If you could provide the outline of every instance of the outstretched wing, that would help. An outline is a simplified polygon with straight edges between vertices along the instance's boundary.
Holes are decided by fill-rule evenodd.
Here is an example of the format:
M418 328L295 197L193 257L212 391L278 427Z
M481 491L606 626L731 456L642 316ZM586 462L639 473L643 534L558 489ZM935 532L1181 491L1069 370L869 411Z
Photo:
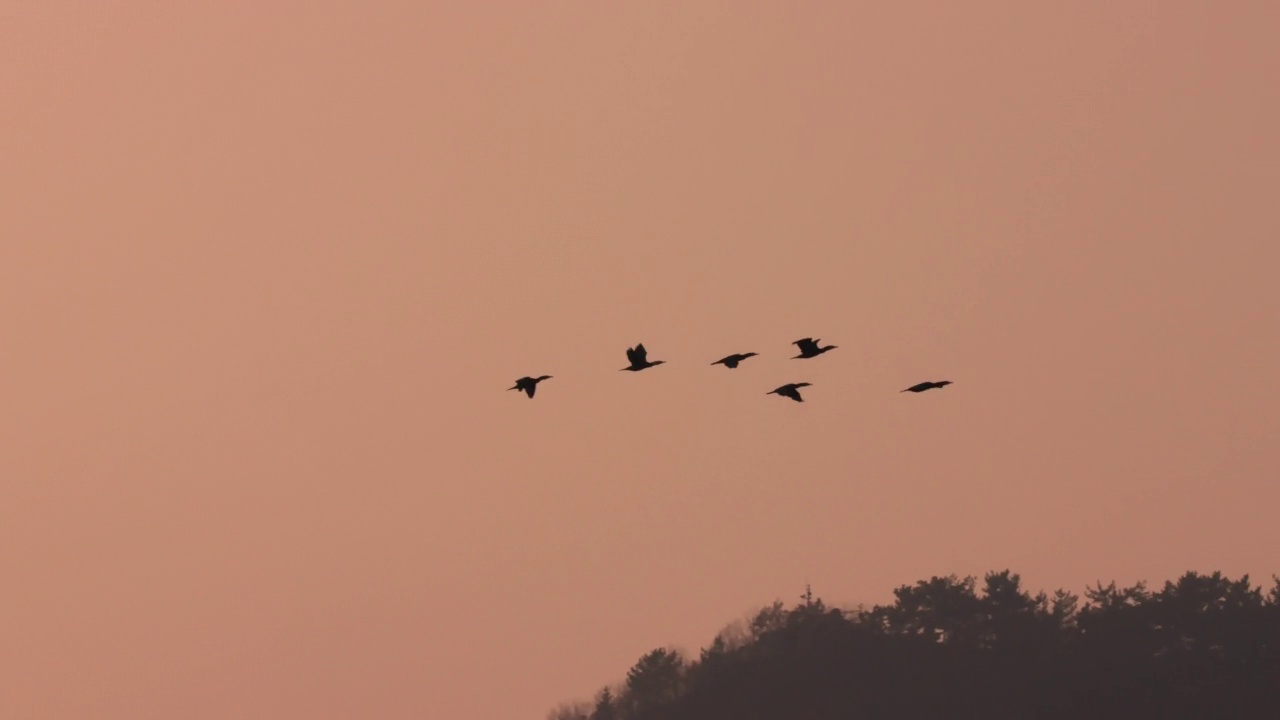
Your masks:
M527 394L529 398L533 398L536 390L536 383L530 382L525 385L524 389Z
M767 394L777 394L781 396L790 398L797 401L803 401L799 395L794 384L788 384L779 387Z
M647 351L641 342L634 349L634 357L640 363L646 362L647 358Z
M792 344L799 346L802 348L806 345L814 343L814 338L804 338L793 342Z
M627 357L629 362L633 365L637 364L637 352L635 348L628 348L626 352Z

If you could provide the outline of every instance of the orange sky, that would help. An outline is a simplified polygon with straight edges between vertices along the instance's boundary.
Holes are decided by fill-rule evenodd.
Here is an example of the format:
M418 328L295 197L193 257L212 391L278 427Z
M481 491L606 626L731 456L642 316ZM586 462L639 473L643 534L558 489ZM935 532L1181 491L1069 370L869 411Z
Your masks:
M807 580L830 603L885 602L894 586L932 575L1014 568L1032 589L1165 580L1189 569L1268 577L1280 569L1278 244L1280 13L1271 2L485 2L16 2L0 4L0 641L0 716L7 718L541 718L556 702L589 695L653 647L671 642L696 653L727 622L777 597L793 603ZM813 361L790 360L792 339L813 335L840 348ZM636 374L618 372L636 341L668 364ZM506 390L519 375L552 374L533 401ZM764 393L791 381L811 381L802 405ZM707 365L725 353L762 352L735 371ZM898 390L929 378L956 384L916 396Z

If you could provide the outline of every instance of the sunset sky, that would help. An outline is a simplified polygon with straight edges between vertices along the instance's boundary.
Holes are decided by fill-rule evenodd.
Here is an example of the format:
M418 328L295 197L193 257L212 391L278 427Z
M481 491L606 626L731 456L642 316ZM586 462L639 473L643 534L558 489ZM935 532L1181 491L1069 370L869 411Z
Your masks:
M540 720L557 702L588 697L657 645L697 652L727 623L777 598L793 604L808 582L829 605L888 602L893 587L931 576L1012 568L1031 590L1170 579L1188 570L1249 574L1260 585L1280 571L1280 243L1280 10L1274 2L1049 2L517 1L183 2L7 0L0 7L0 718ZM809 335L840 347L814 360L792 360L792 341ZM626 348L641 341L664 366L623 374ZM533 400L507 390L519 376L549 374ZM762 354L732 371L709 362L747 350ZM803 405L765 392L807 381ZM917 395L901 388L943 378L955 384Z

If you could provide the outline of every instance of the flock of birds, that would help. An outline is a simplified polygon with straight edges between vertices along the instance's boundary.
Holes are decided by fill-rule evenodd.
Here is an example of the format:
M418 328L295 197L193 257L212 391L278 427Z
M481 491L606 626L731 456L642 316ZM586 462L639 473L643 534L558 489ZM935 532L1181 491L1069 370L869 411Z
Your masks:
M630 365L619 370L636 372L665 363L665 360L649 360L646 348L642 343L627 349L626 354ZM790 359L811 359L838 347L834 345L819 346L820 339L804 338L791 343L799 348L800 354ZM510 390L524 391L531 400L534 396L538 383L553 378L548 374L537 377L526 376L518 379ZM783 385L767 393L789 398L797 402L804 402L798 389L812 385L807 382L798 382ZM730 369L737 368L741 362L759 354L754 352L732 354L715 361L711 365L721 364ZM922 382L900 391L918 393L952 384L950 380Z

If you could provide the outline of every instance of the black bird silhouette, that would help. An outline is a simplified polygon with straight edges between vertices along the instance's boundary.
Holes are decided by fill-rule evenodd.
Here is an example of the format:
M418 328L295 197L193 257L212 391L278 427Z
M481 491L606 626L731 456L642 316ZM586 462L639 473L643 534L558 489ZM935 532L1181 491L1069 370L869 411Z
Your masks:
M935 388L942 388L953 383L950 381L940 381L936 382L922 382L899 392L908 392L918 393Z
M638 371L664 363L662 360L650 361L647 358L647 352L642 343L627 349L627 356L631 364L629 367L619 369L629 371Z
M791 343L799 347L801 354L793 357L792 359L799 359L812 358L837 347L833 345L822 347L817 346L820 339L810 338L805 338Z
M546 379L550 379L553 377L548 375L545 375L535 378L527 376L517 380L515 385L508 390L521 390L527 393L529 398L533 398L536 390L536 384Z
M806 387L812 384L804 381L800 383L791 383L780 387L765 394L775 394L792 399L798 402L803 402L803 399L799 393L798 389L802 387Z
M754 352L750 352L743 354L733 354L711 363L711 365L720 364L724 364L728 369L736 368L740 362L746 359L758 355Z

